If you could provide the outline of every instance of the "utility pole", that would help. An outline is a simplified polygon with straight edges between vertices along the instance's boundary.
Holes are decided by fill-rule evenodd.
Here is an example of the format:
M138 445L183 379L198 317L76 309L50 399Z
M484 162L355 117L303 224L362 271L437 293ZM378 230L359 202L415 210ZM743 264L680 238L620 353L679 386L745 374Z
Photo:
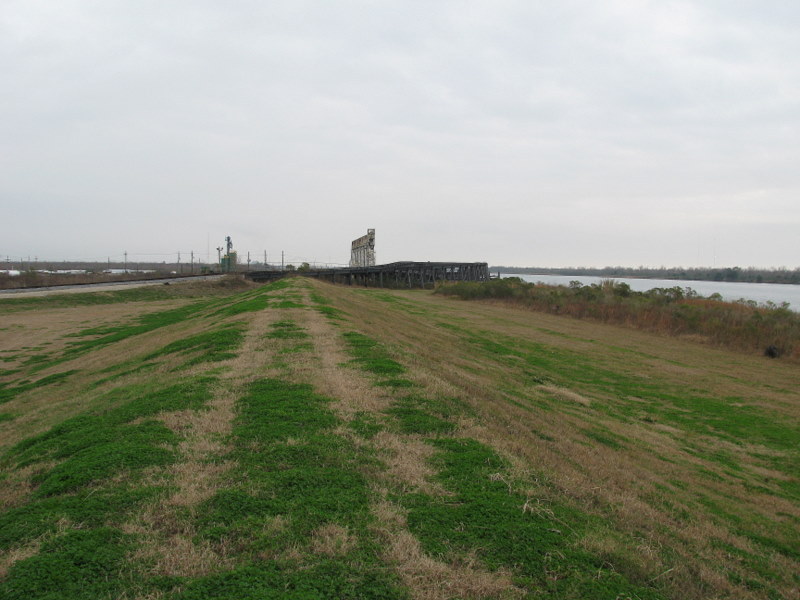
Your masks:
M193 249L190 253L190 258L191 256L190 263L190 274L193 274Z
M247 256L247 270L249 273L250 269L250 261L251 263L250 255L250 251L248 251Z
M124 270L127 275L127 255L128 255L127 251L124 251Z
M221 264L222 266L221 259L221 252L223 248L221 247L217 247L216 249L218 252L218 265L221 271Z
M182 272L181 267L181 261L180 252L177 252L177 265L179 274Z
M264 254L264 270L267 270L267 253L265 249Z
M284 269L284 252L282 249L281 254L281 271L285 270Z

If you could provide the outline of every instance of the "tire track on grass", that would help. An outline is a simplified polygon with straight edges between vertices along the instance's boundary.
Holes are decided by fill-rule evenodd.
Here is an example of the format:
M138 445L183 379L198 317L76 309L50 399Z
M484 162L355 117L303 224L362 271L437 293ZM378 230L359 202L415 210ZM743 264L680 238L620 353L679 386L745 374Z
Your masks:
M386 468L373 482L374 497L370 509L375 521L372 529L382 543L381 556L396 572L416 600L442 600L450 598L483 598L518 597L522 592L513 585L510 574L502 569L490 573L476 560L445 562L436 559L425 553L419 540L409 531L405 509L391 499L399 484L402 493L426 492L437 495L446 494L442 487L430 480L435 473L428 462L436 450L423 441L423 436L386 431L385 415L402 393L390 392L388 387L376 387L375 380L351 365L351 355L347 352L341 331L318 311L305 311L302 322L314 343L314 360L305 360L287 364L292 378L311 383L320 392L334 399L331 407L345 424L338 432L379 455ZM374 421L379 430L366 438L356 433L352 426L357 420L364 417Z
M182 459L155 476L165 478L174 490L171 495L152 504L124 528L125 532L138 534L143 542L132 558L135 563L150 564L149 576L199 577L231 567L237 558L224 547L214 546L207 540L197 540L198 508L222 488L226 477L235 465L233 461L224 458L232 449L227 439L231 433L236 412L235 406L247 384L269 365L273 357L269 347L264 342L264 334L277 317L271 310L264 309L247 318L248 328L236 357L217 364L227 369L212 390L212 397L204 410L181 411L162 415L164 423L183 438L178 447Z

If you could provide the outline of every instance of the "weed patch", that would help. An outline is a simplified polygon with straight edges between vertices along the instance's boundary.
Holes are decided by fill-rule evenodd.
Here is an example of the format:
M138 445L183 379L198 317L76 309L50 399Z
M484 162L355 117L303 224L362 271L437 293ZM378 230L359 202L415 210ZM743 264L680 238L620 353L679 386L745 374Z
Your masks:
M417 386L413 382L407 379L395 377L393 378L384 379L375 383L376 386L382 387L386 387L394 389L411 388Z
M444 418L448 411L444 410L444 405L424 398L408 397L394 402L387 412L397 420L398 428L401 433L412 434L433 435L450 433L455 429L455 425ZM440 415L431 414L434 410Z
M349 352L354 358L353 362L362 369L378 376L393 376L405 373L406 369L401 365L389 357L383 348L375 341L362 334L354 332L346 332L343 336L348 345Z
M237 322L225 325L216 329L180 339L167 345L160 350L145 356L142 360L147 361L158 357L178 353L183 354L200 353L186 364L187 366L205 362L216 362L230 359L236 356L234 351L242 344L246 324Z
M266 336L271 339L305 339L310 336L292 320L282 320L271 324L271 330Z
M57 294L24 298L4 297L0 302L4 310L29 310L59 308L65 308L133 302L148 302L172 299L176 295L164 287L153 286L112 291L66 294Z
M277 380L258 380L239 403L240 412L233 431L234 457L239 467L235 474L242 482L218 493L203 505L201 529L203 536L218 543L233 544L253 560L239 569L188 583L180 598L220 597L224 598L305 597L375 597L400 598L406 596L376 558L377 550L368 528L370 491L363 471L371 469L371 460L363 455L347 440L331 432L340 423L328 407L329 400L314 393L311 386L293 384ZM333 559L315 554L310 543L315 531L329 524L352 533L354 539L341 558ZM301 564L279 558L292 549L302 555ZM265 563L254 559L258 556L276 557L278 562Z
M87 329L73 336L80 338L92 338L71 342L59 357L53 358L49 355L38 355L26 362L33 365L31 371L33 372L47 368L75 358L86 353L129 338L147 333L164 327L178 323L199 314L209 306L209 301L200 301L180 308L146 314L140 317L134 323L115 326L106 326Z
M119 597L129 583L122 574L126 556L133 547L132 538L113 528L103 527L90 530L72 530L45 543L38 554L14 565L0 585L0 596L7 598L29 599L42 598L52 599L63 598L93 600L97 598Z
M311 292L310 297L315 306L316 310L331 321L340 321L344 320L345 312L332 306L330 300L316 292Z
M776 347L778 353L796 357L800 348L800 315L788 308L788 303L778 307L771 303L761 307L744 302L725 302L700 297L690 288L658 288L645 292L635 292L626 284L608 280L598 284L561 286L527 283L515 277L483 282L461 282L436 288L438 293L467 300L494 299L540 311L616 324L632 325L641 329L676 335L702 335L723 346L762 353L767 346Z
M188 381L155 391L139 386L107 394L108 403L120 395L130 399L99 414L85 414L67 420L43 434L22 441L12 448L10 455L16 462L18 467L47 460L61 461L56 466L37 477L35 481L38 485L35 496L44 497L70 492L107 478L121 470L136 471L149 466L166 464L174 456L167 446L176 443L176 435L158 421L148 420L133 425L134 420L152 417L159 412L201 408L209 398L208 385L213 381L209 378L196 378Z
M153 487L107 486L109 485L80 490L72 494L43 498L33 499L25 504L8 510L0 516L0 549L7 549L15 545L28 542L46 533L53 532L61 521L79 523L85 528L99 527L105 525L108 520L122 521L143 502L151 499L162 490Z
M228 317L250 312L257 312L265 309L269 306L270 298L267 294L262 294L239 301L219 309L212 314L215 316Z
M427 551L444 559L452 559L454 551L459 556L478 555L490 569L507 568L515 574L515 583L534 593L542 593L561 598L629 598L653 599L662 597L656 591L645 587L642 582L633 583L619 573L619 566L577 548L580 535L575 531L585 529L589 518L563 506L551 505L544 510L528 509L531 500L511 491L506 473L508 465L489 448L473 440L445 438L430 442L440 451L433 461L441 470L437 478L454 496L436 498L423 494L411 495L402 500L409 511L408 522L410 530L417 535Z
M13 399L18 395L31 390L38 389L46 386L58 384L73 374L79 372L76 370L72 370L64 372L53 374L32 382L20 382L16 387L4 387L0 386L0 404L5 403Z
M281 561L253 564L221 574L190 582L181 593L175 596L175 600L204 600L211 598L222 600L242 600L283 599L296 600L338 598L345 599L367 598L384 599L405 599L409 596L396 586L394 579L385 571L376 569L365 572L364 565L342 560L327 560L299 569L297 564L287 561Z
M282 309L297 308L306 308L302 303L292 300L288 299L283 299L273 304L274 308Z

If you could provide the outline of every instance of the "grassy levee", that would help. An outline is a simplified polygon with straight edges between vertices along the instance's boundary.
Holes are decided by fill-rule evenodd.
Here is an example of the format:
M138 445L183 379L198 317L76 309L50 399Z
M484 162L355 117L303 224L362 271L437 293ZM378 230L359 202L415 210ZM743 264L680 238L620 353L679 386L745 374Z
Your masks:
M796 598L800 587L800 407L796 364L715 349L666 336L502 306L462 302L429 292L355 289L295 277L260 287L233 282L126 294L15 299L0 316L0 598L244 599L253 598L606 598L612 599Z
M702 298L688 287L656 288L646 292L634 292L627 284L610 280L586 286L574 281L569 287L528 283L515 276L486 282L464 282L442 285L437 289L437 293L469 300L489 300L540 311L609 323L619 324L670 335L692 336L722 347L762 353L768 348L771 354L794 360L800 359L800 314L789 309L788 302L781 305L768 302L760 306L754 301L723 302L720 298Z

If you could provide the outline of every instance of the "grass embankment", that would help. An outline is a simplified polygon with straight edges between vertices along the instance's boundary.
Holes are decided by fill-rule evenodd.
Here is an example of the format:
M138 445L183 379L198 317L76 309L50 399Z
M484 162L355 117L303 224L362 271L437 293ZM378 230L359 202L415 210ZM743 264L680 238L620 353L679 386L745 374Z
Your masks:
M586 286L576 283L568 287L528 283L514 276L482 283L466 282L444 285L438 288L438 293L467 300L499 300L510 304L540 311L609 323L626 325L650 331L672 335L693 335L717 345L733 349L762 352L771 346L775 355L800 359L800 314L792 311L786 306L758 306L752 302L727 302L698 296L688 288L656 288L647 292L634 292L627 284L611 280Z
M612 598L791 598L799 586L800 507L797 372L781 361L756 360L637 332L478 303L456 303L431 293L354 290L297 278L237 291L212 288L210 294L100 304L85 299L70 308L61 300L0 316L0 387L0 598L233 598Z
M175 278L181 276L170 272L163 272L137 273L133 272L116 274L97 272L81 274L70 274L48 273L28 270L13 277L0 272L0 289L10 289L33 288L56 286L66 286L96 283L138 281Z

